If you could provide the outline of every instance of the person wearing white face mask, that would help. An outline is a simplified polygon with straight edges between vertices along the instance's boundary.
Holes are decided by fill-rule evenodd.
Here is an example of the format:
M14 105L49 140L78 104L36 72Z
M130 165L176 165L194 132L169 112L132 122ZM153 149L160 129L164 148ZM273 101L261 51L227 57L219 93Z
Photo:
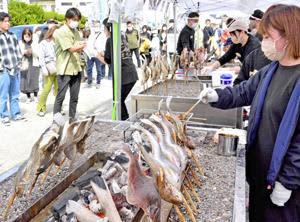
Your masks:
M163 24L162 29L159 34L158 36L160 41L160 49L161 55L165 55L167 52L167 25L165 24Z
M23 55L22 63L21 72L20 91L28 96L27 97L26 103L29 103L33 101L36 102L38 101L37 96L38 96L39 86L39 75L40 73L38 57L39 52L38 43L38 39L34 40L33 38L33 34L30 28L25 28L22 33L22 39L19 43L21 51ZM33 99L31 96L32 92L34 95Z
M215 62L214 62L212 66L203 71L205 72L203 73L209 73L213 71L223 65L229 62L236 57L240 60L242 64L244 60L253 50L261 46L259 40L247 32L248 28L247 24L241 20L237 20L232 18L228 18L226 22L227 26L227 30L231 35L231 39L233 43L225 54ZM239 72L239 68L234 71Z
M81 18L81 12L76 8L71 8L67 10L65 15L66 23L62 27L55 31L54 36L55 40L56 52L56 66L58 85L58 90L54 106L53 114L56 114L57 112L61 112L63 102L68 88L70 88L69 120L69 124L75 121L76 112L80 87L82 73L82 69L80 57L80 54L86 46L88 44L80 42L80 37L79 33L77 29Z
M206 89L199 94L202 102L209 103L215 108L227 109L251 105L247 137L246 156L246 175L250 187L249 202L249 216L250 222L300 222L300 95L300 41L298 34L300 27L300 7L280 4L272 6L267 10L260 23L259 32L263 35L262 50L267 58L274 62L260 69L256 75L232 88L228 87L224 89Z
M138 67L140 68L141 67L140 56L139 50L140 44L140 39L139 34L137 30L133 28L133 26L132 22L128 21L127 24L127 29L125 34L127 42L128 42L128 47L133 55L134 52L136 57Z
M187 48L188 51L194 51L194 44L195 30L197 27L199 19L199 14L195 12L193 12L188 15L187 24L182 30L179 35L177 45L177 53L180 55L184 48Z

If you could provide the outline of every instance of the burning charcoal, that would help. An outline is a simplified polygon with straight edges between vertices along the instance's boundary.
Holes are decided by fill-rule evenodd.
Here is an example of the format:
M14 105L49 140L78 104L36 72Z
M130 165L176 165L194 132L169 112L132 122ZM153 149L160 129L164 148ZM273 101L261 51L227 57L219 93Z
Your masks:
M105 174L110 168L110 167L114 165L114 162L110 160L107 160L107 161L103 163L103 167L100 169L103 174Z
M121 193L126 196L127 191L128 187L127 185L124 186L120 189L122 190Z
M75 217L82 222L100 222L102 221L100 217L99 217L83 206L74 201L70 200L69 200L67 205L66 207L66 211L68 214L73 213L77 216Z
M95 199L94 201L93 199L89 205L90 210L94 213L96 214L103 213L104 213L104 210L99 202Z
M121 193L123 191L121 189L115 180L112 180L111 187L112 193L117 194L117 193Z
M77 222L78 221L74 213L70 213L72 214L68 214L67 217L66 221L69 222Z
M67 222L67 217L68 216L64 215L60 218L59 222Z
M74 186L79 187L77 188L81 189L86 186L90 184L90 180L96 176L101 176L101 172L100 172L97 170L90 170L85 173L85 174L78 178L74 184Z
M119 176L118 184L122 185L121 186L121 187L125 185L127 185L128 179L128 174L125 172L124 171L120 177Z
M114 159L114 161L120 164L125 164L129 162L129 160L122 152L121 154L116 156Z
M126 170L118 163L117 164L116 162L115 167L120 174L122 172Z
M127 220L126 221L133 219L135 215L134 216L133 212L125 207L123 207L119 212L121 217L123 220L123 221Z
M51 206L51 211L53 215L56 220L60 220L59 219L64 213L65 208L67 203L69 200L73 200L75 201L79 200L79 192L78 188L74 187L68 191L62 195L62 196L56 203L52 208Z
M95 196L92 192L84 190L81 191L81 192L83 199L83 200L84 205L89 205L91 201L95 198Z
M109 180L111 178L117 173L117 169L116 168L112 168L108 170L103 176L103 177L105 180Z

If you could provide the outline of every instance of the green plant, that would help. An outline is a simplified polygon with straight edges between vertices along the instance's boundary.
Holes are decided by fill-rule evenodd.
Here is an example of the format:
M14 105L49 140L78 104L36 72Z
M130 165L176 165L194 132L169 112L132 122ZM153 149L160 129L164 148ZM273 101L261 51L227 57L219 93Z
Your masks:
M59 14L56 12L47 12L43 10L42 6L41 6L34 4L27 4L22 2L16 1L11 1L8 5L8 11L12 19L11 26L23 25L32 24L42 24L44 23L50 18L54 19L59 22L64 22L65 20L65 15L63 14ZM81 28L85 28L86 19L83 15L78 26Z

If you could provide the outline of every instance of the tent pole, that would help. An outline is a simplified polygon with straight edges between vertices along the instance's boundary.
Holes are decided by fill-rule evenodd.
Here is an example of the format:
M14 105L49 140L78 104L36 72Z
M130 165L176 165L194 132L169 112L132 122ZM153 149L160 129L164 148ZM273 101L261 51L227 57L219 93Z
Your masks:
M177 19L176 10L177 0L174 0L173 7L174 24L174 46L175 52L176 54L177 42Z
M113 74L113 114L112 119L115 120L121 120L121 37L120 28L121 22L121 18L119 15L118 22L113 22Z

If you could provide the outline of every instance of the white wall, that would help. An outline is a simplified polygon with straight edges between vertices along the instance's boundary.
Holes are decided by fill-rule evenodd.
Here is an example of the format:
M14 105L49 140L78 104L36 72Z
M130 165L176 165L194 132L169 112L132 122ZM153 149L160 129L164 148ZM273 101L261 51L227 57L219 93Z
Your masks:
M0 0L0 11L8 12L7 5L7 0Z

